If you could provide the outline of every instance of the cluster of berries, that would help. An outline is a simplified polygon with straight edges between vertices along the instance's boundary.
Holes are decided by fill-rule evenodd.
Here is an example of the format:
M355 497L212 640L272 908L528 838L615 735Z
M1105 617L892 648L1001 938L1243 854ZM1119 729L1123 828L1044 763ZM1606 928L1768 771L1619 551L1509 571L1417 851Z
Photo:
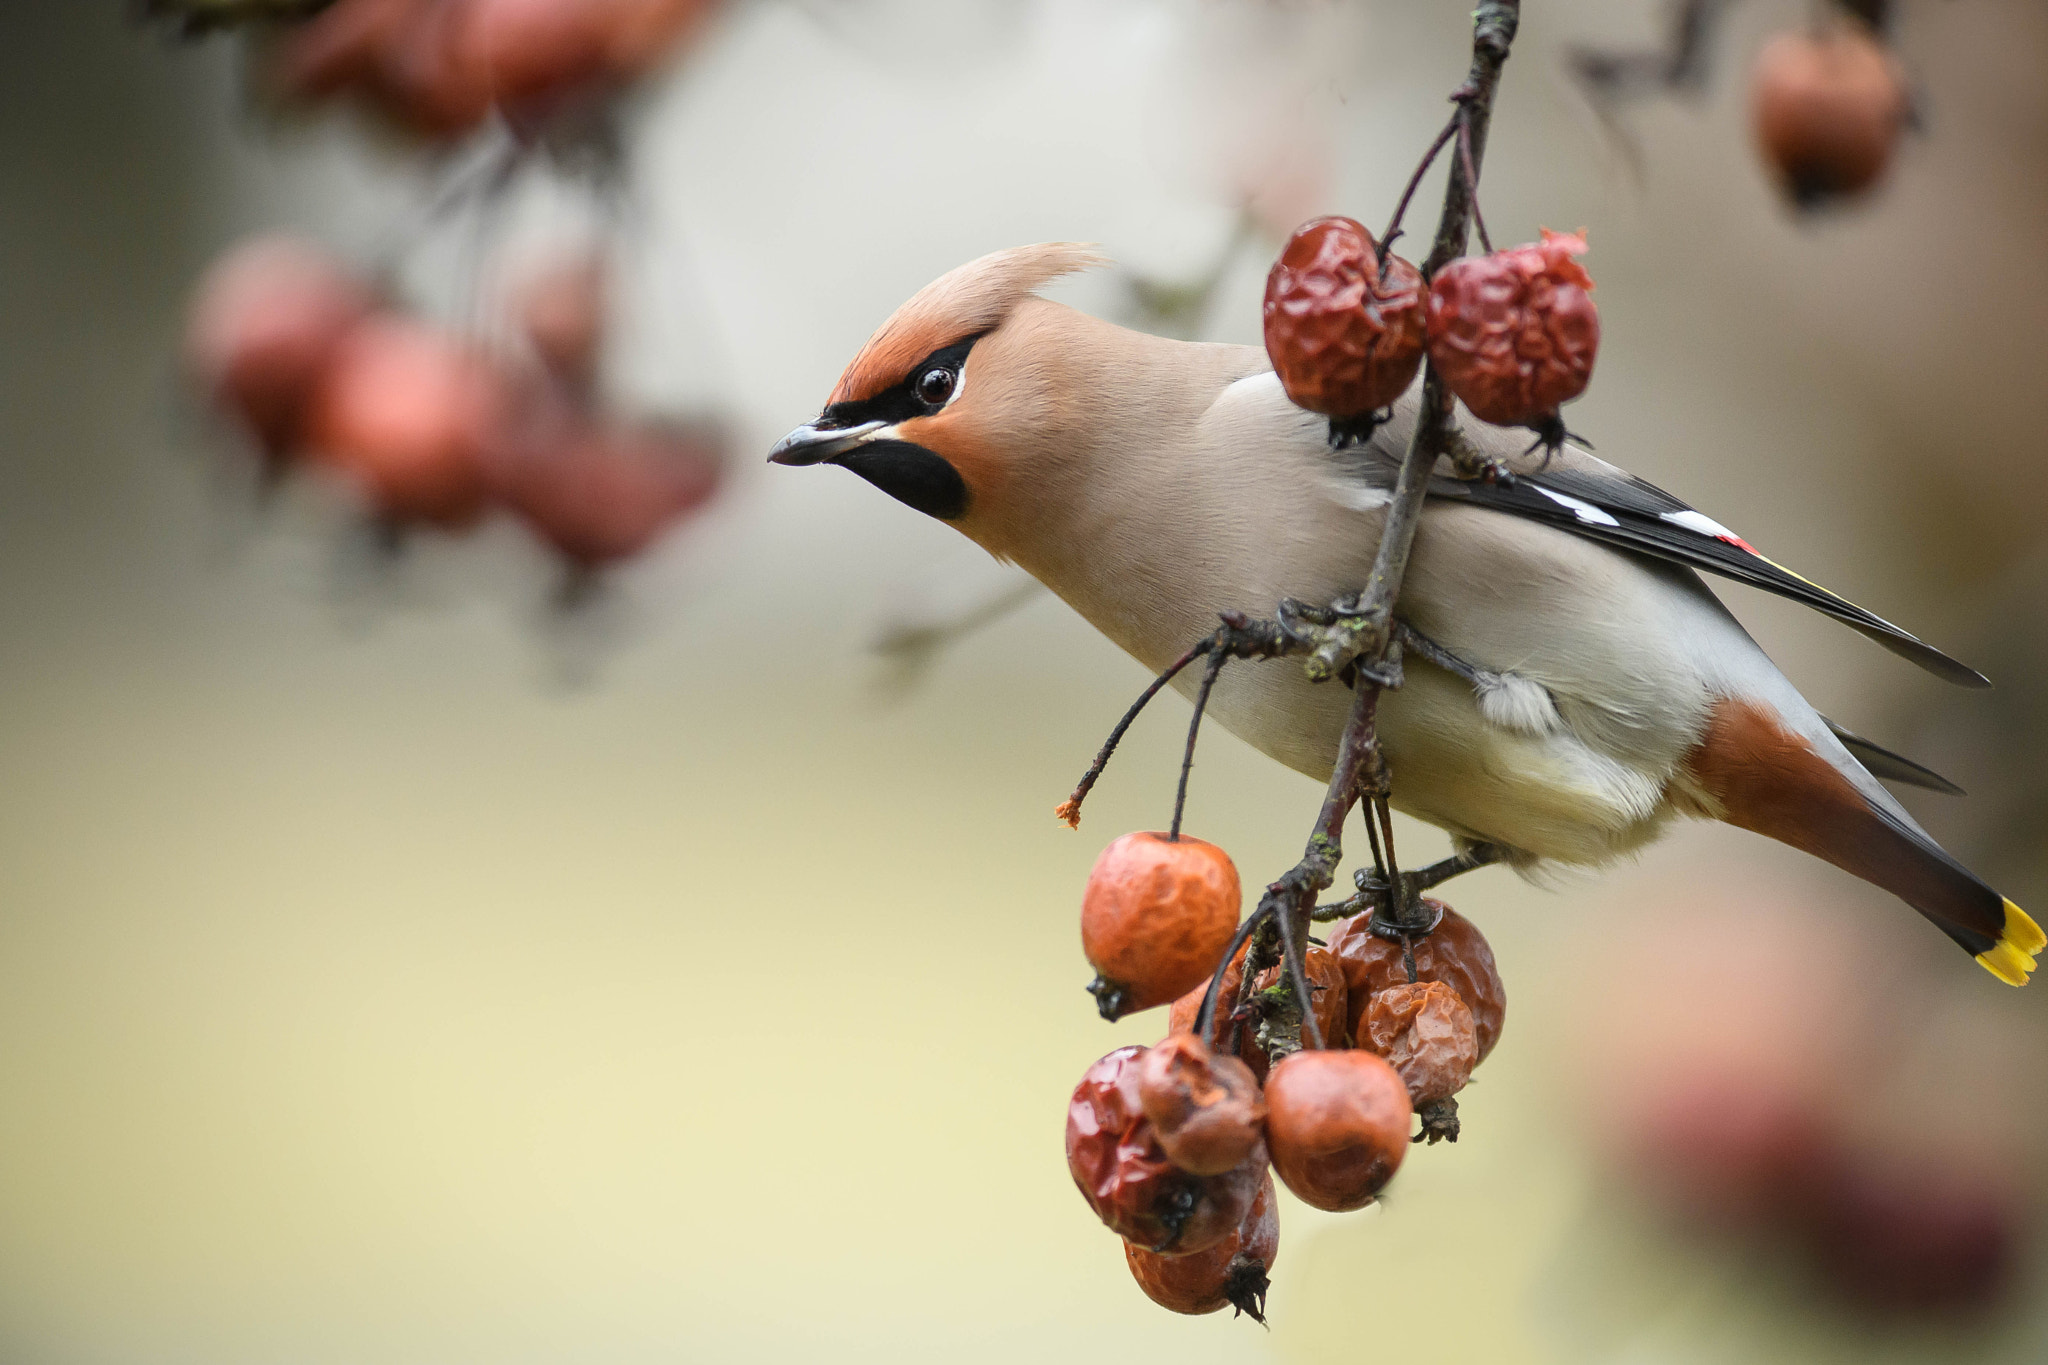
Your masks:
M1346 217L1324 217L1296 230L1269 275L1264 304L1264 336L1269 355L1292 402L1345 424L1367 421L1407 391L1427 356L1446 385L1482 422L1534 428L1554 444L1563 437L1557 408L1585 391L1599 344L1599 318L1589 294L1593 281L1575 259L1587 249L1583 236L1544 232L1540 242L1454 260L1426 283L1413 264L1380 248L1365 227Z
M1449 1102L1496 1043L1504 1020L1505 994L1490 948L1474 926L1444 906L1435 930L1406 940L1380 936L1367 913L1339 922L1326 943L1305 952L1313 1015L1302 1019L1292 985L1277 964L1243 983L1255 939L1232 954L1241 896L1238 874L1224 851L1202 840L1141 831L1113 841L1092 870L1082 904L1083 947L1099 975L1091 990L1108 1018L1172 1002L1168 1037L1154 1047L1119 1047L1088 1069L1069 1103L1065 1142L1070 1171L1093 1212L1123 1240L1131 1273L1149 1298L1173 1311L1200 1315L1231 1305L1260 1319L1279 1240L1272 1172L1301 1200L1323 1210L1350 1211L1369 1205L1396 1173L1410 1144L1414 1114ZM1221 963L1214 1018L1205 1035L1200 1010Z
M294 103L346 98L410 134L433 141L455 140L475 130L496 114L517 134L534 135L566 112L598 104L636 80L701 30L721 0L336 0L308 21L280 35L263 60L267 82L278 95Z
M1880 182L1913 115L1913 102L1903 68L1876 32L1861 20L1844 16L1814 31L1785 33L1774 38L1760 54L1753 73L1752 116L1760 150L1785 192L1801 207L1811 208L1861 194Z
M274 475L304 462L337 472L353 485L374 517L389 528L465 529L495 505L510 509L578 574L635 556L712 496L724 462L721 440L711 430L624 422L601 412L593 381L605 319L603 265L590 257L569 259L530 281L513 306L523 344L519 352L491 356L469 339L395 311L326 251L294 238L258 238L231 249L203 280L192 308L187 341L188 365L215 405L246 428Z

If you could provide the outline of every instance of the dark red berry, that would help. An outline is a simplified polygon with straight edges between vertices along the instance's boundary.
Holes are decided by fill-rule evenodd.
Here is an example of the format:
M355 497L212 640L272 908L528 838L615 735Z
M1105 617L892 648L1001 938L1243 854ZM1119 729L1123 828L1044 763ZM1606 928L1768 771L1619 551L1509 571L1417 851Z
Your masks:
M1110 1053L1089 1068L1070 1100L1066 1129L1066 1149L1070 1171L1081 1193L1103 1223L1128 1241L1161 1254L1184 1255L1210 1248L1241 1226L1259 1188L1267 1162L1263 1148L1256 1149L1248 1160L1222 1175L1198 1176L1172 1165L1144 1113L1139 1093L1138 1065L1147 1049L1130 1045Z
M1497 425L1523 425L1549 431L1558 426L1557 407L1582 393L1590 380L1599 343L1599 319L1589 293L1593 280L1573 258L1587 250L1584 236L1543 231L1543 241L1450 262L1432 280L1428 303L1428 356L1450 389L1479 419Z
M1383 278L1381 256L1369 232L1352 218L1328 217L1311 221L1295 231L1269 275L1264 302L1264 333L1267 352L1290 399L1305 409L1342 419L1360 417L1390 405L1412 382L1422 362L1425 334L1423 282L1413 266L1396 255L1387 260Z

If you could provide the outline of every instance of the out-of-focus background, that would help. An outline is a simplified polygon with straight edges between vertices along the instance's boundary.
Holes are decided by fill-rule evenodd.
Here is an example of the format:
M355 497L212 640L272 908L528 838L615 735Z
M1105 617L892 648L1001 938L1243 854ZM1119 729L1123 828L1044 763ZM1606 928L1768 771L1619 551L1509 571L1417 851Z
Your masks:
M254 107L232 42L176 45L103 3L0 8L0 1273L0 1358L45 1363L1044 1359L1580 1361L2040 1360L2048 1345L2035 1208L2048 1140L2048 1001L2001 987L1896 901L1787 850L1727 828L1686 828L1631 866L1554 891L1490 870L1451 889L1495 945L1513 1004L1503 1043L1464 1097L1464 1140L1415 1151L1382 1208L1338 1218L1286 1201L1271 1324L1166 1315L1142 1298L1061 1168L1065 1095L1088 1061L1163 1024L1095 1018L1074 927L1080 884L1104 841L1166 819L1186 708L1172 700L1140 723L1073 835L1050 815L1144 673L1049 597L956 644L907 689L867 647L889 619L976 602L1005 581L968 543L845 476L767 469L758 456L817 407L866 333L932 275L992 248L1052 238L1098 240L1123 266L1061 287L1076 306L1140 323L1129 280L1195 281L1223 258L1242 196L1380 223L1465 68L1468 7L1445 0L769 0L733 5L634 109L612 386L648 409L721 413L740 456L718 501L576 615L552 611L547 560L502 520L380 560L320 487L260 495L181 376L177 350L192 281L235 236L284 225L365 254L424 192L421 158L343 118L280 119ZM1761 0L1731 10L1705 93L1625 110L1642 172L1564 72L1570 44L1649 45L1667 16L1648 0L1531 0L1494 124L1484 203L1497 241L1587 225L1606 345L1573 427L1782 560L1986 669L1997 692L1952 692L1817 615L1731 587L1728 602L1825 712L1946 772L1974 795L1906 798L1940 838L2024 905L2048 905L2048 541L2042 540L2048 337L2048 14L2030 0L1908 0L1896 35L1927 125L1871 202L1807 222L1784 208L1755 161L1743 104L1749 58L1805 7ZM1993 1190L2006 1289L1962 1313L1900 1314L1894 1293L1847 1294L1786 1247L1675 1216L1632 1103L1709 1059L1823 1108L1881 1161L1887 1193ZM1319 792L1216 729L1201 752L1188 820L1259 882L1296 858ZM1253 343L1272 237L1231 253L1201 335ZM467 247L444 239L413 253L411 287L431 297ZM1442 839L1404 825L1411 858Z

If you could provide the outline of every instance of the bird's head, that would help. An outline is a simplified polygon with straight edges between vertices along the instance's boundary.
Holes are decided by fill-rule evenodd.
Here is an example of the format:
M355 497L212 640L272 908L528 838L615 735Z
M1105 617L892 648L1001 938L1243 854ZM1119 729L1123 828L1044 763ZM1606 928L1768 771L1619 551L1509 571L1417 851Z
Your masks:
M1035 290L1064 274L1106 263L1092 248L1074 243L1050 243L998 251L959 267L921 289L874 334L847 367L819 417L789 433L770 453L771 462L787 465L839 464L917 511L950 522L978 539L996 523L1005 490L1030 448L1049 439L1061 360L1056 316L1079 317L1035 297Z

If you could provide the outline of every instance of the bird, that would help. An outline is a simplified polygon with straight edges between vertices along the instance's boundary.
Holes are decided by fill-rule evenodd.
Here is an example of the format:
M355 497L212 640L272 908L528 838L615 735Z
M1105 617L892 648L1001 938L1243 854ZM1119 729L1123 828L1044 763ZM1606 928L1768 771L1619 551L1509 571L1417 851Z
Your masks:
M2026 913L1940 848L1879 781L1956 791L1944 778L1821 717L1707 587L1702 571L1756 586L1824 612L1952 684L1989 686L1983 676L1892 624L1780 566L1717 521L1572 442L1547 454L1523 450L1516 434L1468 422L1464 435L1514 477L1462 480L1440 464L1428 490L1395 612L1434 649L1405 655L1403 685L1382 697L1377 718L1393 808L1446 830L1459 849L1488 844L1524 875L1605 866L1637 853L1682 818L1718 819L1809 853L1904 900L2003 982L2023 986L2048 938ZM1292 404L1261 347L1181 341L1130 330L1040 296L1051 281L1108 262L1087 244L1045 243L993 252L943 274L903 303L854 355L817 417L787 434L768 456L778 466L837 466L1030 573L1147 669L1163 671L1230 611L1269 617L1283 598L1322 604L1356 592L1367 581L1419 402L1412 388L1366 441L1333 446L1325 419ZM1351 705L1343 686L1311 683L1299 664L1282 658L1234 666L1216 683L1208 714L1259 750L1307 776L1328 780ZM1192 695L1193 670L1174 685Z

